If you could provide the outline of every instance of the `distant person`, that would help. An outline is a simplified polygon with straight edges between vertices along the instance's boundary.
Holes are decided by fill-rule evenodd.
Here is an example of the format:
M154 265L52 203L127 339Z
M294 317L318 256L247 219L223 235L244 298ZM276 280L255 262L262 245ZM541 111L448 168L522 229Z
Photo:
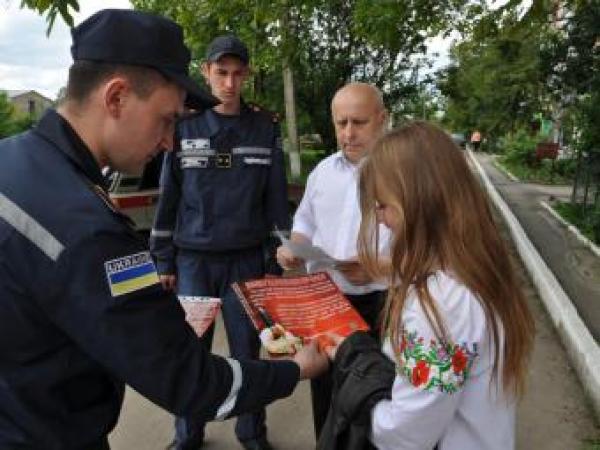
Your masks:
M339 151L321 161L311 173L308 178L304 195L294 217L291 240L297 242L309 242L321 248L332 257L347 262L343 267L330 271L333 280L370 326L374 335L378 335L379 324L378 319L386 293L386 284L372 278L357 260L357 240L360 223L360 211L357 193L358 170L374 143L383 132L388 116L379 90L374 86L363 83L350 83L337 91L330 105ZM318 437L329 408L332 384L332 379L328 373L311 383L311 391L315 429ZM294 256L288 248L281 246L277 253L279 263L285 268L296 268L305 262ZM323 270L317 264L309 263L307 267L309 272ZM386 230L382 229L382 249L387 245Z
M379 273L377 250L373 246L378 232L377 223L383 223L393 234L391 288L384 312L382 349L365 333L352 334L330 353L334 358L334 377L338 388L318 449L363 448L346 444L343 439L370 441L377 449L402 450L444 449L505 450L515 448L515 405L524 385L534 334L534 323L506 248L484 194L459 149L445 132L426 122L414 122L386 134L377 144L360 169L360 192L362 219L359 241L359 259L368 272L375 276ZM389 360L396 364L390 380Z
M482 137L480 131L476 130L471 134L470 141L471 145L473 149L473 151L479 151L481 145Z
M217 100L200 90L187 74L190 56L180 27L168 19L132 10L100 10L72 30L74 63L69 70L66 99L57 110L49 110L33 130L0 142L0 448L59 450L71 449L108 450L108 435L117 422L127 384L156 404L177 415L193 416L202 421L222 419L253 410L291 393L300 378L316 375L326 367L327 360L310 347L297 354L292 361L268 362L230 359L212 355L197 339L175 294L164 291L144 240L134 230L131 222L112 206L101 170L104 166L132 174L140 173L145 164L160 151L172 148L174 127L184 110L184 98L195 109L211 108Z
M288 231L287 186L278 119L273 115L246 104L241 97L243 85L249 74L249 53L245 44L232 34L216 37L208 46L202 73L213 95L221 101L218 105L179 122L176 132L175 150L165 158L161 181L161 190L155 223L151 233L151 249L157 261L158 272L165 288L177 291L179 295L220 297L223 301L222 312L231 355L239 359L258 359L260 346L258 336L231 287L232 283L262 277L271 270L280 275L281 268L267 266L271 234L275 228ZM259 409L238 418L234 432L244 448L251 450L268 450L265 409ZM177 417L175 427L174 449L198 448L204 440L204 422L195 418ZM214 326L201 338L208 349L212 346Z

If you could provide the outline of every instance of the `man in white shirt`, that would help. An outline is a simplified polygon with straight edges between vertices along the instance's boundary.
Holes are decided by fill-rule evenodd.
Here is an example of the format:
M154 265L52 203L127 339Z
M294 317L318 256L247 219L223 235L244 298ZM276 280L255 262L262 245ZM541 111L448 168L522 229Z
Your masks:
M371 279L357 261L357 240L361 217L357 191L358 170L360 162L383 132L387 120L387 112L384 106L381 93L376 87L363 83L350 83L336 92L331 105L332 115L339 151L320 162L309 176L303 198L296 212L292 229L291 240L297 242L309 242L319 247L335 259L347 261L340 270L329 270L333 280L371 327L374 333L378 333L377 319L385 298L386 285ZM311 382L314 423L317 439L327 414L331 395L331 377L329 373ZM279 264L286 269L298 268L304 262L283 246L278 248L277 257ZM383 247L389 240L389 232L384 226L379 229ZM321 267L309 262L306 267L309 272L319 271Z

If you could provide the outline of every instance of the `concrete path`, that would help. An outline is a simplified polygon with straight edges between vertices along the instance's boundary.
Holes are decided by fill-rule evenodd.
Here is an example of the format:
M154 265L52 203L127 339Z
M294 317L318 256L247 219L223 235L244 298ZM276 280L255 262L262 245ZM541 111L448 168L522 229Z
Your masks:
M527 277L524 267L517 261L528 299L536 319L537 334L528 383L528 390L518 409L517 450L600 450L600 428L594 421L594 417L576 375L569 365L569 360L533 286ZM112 450L128 450L132 449L155 450L164 449L172 437L172 417L134 392L128 389L123 412L117 427L111 436ZM279 401L267 409L269 438L277 450L314 450L314 437L308 383L303 381L291 398ZM234 420L210 424L207 428L207 444L205 448L209 450L225 450L241 448L235 439L233 431ZM226 346L222 324L218 323L215 339L215 351L226 355Z
M600 450L600 429L577 377L570 365L568 356L537 293L511 242L512 254L519 269L526 294L536 320L537 335L529 373L527 392L518 408L517 427L517 449L522 450ZM575 301L579 313L598 342L600 335L600 262L548 214L539 204L540 200L548 200L548 196L567 198L570 190L564 187L544 187L511 181L494 167L490 158L485 155L476 155L494 184L526 230L531 240L553 271L567 293ZM110 439L113 450L143 449L148 450L164 449L172 437L172 417L131 390L128 390L122 416ZM290 399L280 400L267 410L270 442L279 450L307 450L315 448L308 383L303 381ZM204 448L211 450L241 449L233 434L234 420L220 423L210 423L207 428L207 444ZM214 351L221 354L227 353L222 323L218 323ZM502 222L505 237L510 243L510 235Z
M547 201L552 197L568 201L571 191L571 186L548 186L512 181L493 165L493 159L490 155L477 153L476 156L493 184L525 230L528 237L540 254L574 305L586 326L596 341L600 343L600 258L584 245L546 210L540 205L540 201Z

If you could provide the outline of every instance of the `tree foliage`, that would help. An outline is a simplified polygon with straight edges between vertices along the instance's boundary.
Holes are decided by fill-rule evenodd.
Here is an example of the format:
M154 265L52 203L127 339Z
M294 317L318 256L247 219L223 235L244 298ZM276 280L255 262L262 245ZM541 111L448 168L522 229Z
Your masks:
M0 139L19 133L28 129L33 125L33 118L25 115L18 114L14 107L9 101L7 96L4 92L0 92Z
M582 1L574 0L566 3L564 7L554 12L555 21L557 25L552 31L548 40L542 48L541 54L545 79L554 101L558 102L577 119L574 123L578 130L579 137L577 144L583 150L600 152L600 85L600 1Z
M73 26L73 11L75 12L79 11L79 4L78 0L21 0L21 8L27 7L36 11L40 14L46 13L46 19L48 24L47 35L49 35L57 17L59 14L66 24L71 27Z
M424 0L384 0L376 2L369 0L234 0L227 2L216 0L184 0L177 2L166 0L132 0L136 8L152 11L171 17L184 27L186 38L197 60L202 57L205 46L216 35L226 32L234 32L249 45L253 57L254 77L247 94L270 108L281 110L282 104L281 63L288 58L294 71L301 132L317 132L323 136L326 146L333 149L334 141L329 116L330 101L336 89L352 79L377 84L384 92L387 105L392 105L404 96L413 81L411 77L411 57L425 50L425 39L449 28L456 19L465 0L428 1Z
M470 31L470 37L453 46L451 50L451 65L440 74L439 87L446 100L446 121L454 129L464 131L479 129L489 138L501 136L529 123L535 112L543 111L546 106L543 80L541 74L539 51L541 44L545 38L547 25L542 21L530 21L529 26L524 27L515 10L504 10L500 17L498 11L483 15L479 21Z

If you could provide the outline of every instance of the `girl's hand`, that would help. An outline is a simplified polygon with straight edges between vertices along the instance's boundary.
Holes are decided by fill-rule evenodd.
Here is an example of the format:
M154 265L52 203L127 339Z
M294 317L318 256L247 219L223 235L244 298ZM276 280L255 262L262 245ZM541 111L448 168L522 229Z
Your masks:
M337 350L342 343L346 338L335 333L328 332L326 335L328 339L332 344L325 346L324 350L330 360L333 361L335 358Z

